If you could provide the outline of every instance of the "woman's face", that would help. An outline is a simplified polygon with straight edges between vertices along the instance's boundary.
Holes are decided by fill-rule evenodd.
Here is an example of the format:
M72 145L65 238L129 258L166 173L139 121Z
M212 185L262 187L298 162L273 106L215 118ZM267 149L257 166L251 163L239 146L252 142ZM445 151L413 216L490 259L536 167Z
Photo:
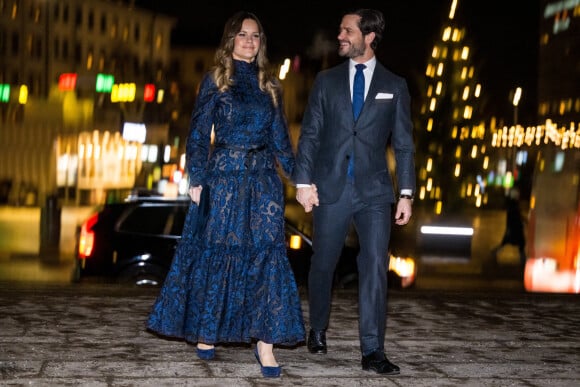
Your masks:
M234 41L234 47L232 55L234 59L248 62L252 62L259 51L260 45L260 32L256 21L249 19L245 19L242 24L241 30L237 34Z

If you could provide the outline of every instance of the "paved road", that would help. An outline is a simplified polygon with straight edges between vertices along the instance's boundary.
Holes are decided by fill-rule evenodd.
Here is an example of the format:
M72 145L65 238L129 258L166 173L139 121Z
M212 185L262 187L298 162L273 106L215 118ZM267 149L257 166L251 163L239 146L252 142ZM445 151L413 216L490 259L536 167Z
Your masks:
M206 362L196 358L193 347L181 341L164 340L144 330L144 323L158 290L99 284L80 285L0 282L0 385L81 386L260 386L268 385L341 386L580 386L580 304L578 295L531 294L513 290L462 291L409 289L390 292L387 337L387 352L390 359L402 368L401 376L383 377L360 370L356 312L356 293L354 289L336 290L331 325L328 332L329 352L326 356L309 354L303 345L293 348L278 348L276 354L284 369L280 380L264 380L249 346L218 347L217 359ZM303 301L303 309L307 317L307 305Z

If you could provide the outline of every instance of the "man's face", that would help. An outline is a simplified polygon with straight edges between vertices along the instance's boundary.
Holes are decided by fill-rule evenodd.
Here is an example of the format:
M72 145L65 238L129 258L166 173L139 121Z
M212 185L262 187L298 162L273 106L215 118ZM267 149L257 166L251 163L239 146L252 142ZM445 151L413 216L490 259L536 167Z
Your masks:
M366 46L364 38L360 29L359 30L358 24L360 17L356 15L345 15L343 18L339 28L339 33L337 37L339 43L338 54L343 57L347 57L353 59L364 54Z

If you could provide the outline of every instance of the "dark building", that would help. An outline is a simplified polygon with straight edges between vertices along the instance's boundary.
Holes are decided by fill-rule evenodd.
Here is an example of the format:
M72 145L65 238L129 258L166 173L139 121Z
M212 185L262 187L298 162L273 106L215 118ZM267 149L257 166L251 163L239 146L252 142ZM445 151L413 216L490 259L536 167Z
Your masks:
M580 119L580 0L542 0L542 11L540 23L540 31L538 75L538 115L540 122L549 119L559 124L567 126L572 122L578 123Z

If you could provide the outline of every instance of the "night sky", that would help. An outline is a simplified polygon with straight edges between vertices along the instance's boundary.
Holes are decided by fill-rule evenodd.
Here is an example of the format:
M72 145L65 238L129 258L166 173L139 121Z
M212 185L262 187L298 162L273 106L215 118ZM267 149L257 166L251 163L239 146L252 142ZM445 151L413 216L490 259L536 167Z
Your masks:
M267 34L269 57L274 61L300 54L305 63L311 56L314 38L322 36L331 44L329 59L337 63L339 59L336 53L336 35L343 11L355 7L377 8L384 12L386 20L385 35L376 55L388 68L408 79L413 97L419 92L413 80L423 73L434 42L438 38L442 24L448 13L451 0L417 0L335 1L333 7L323 6L320 2L296 0L287 2L267 1L223 0L198 2L137 0L135 4L177 18L178 23L172 34L172 44L183 46L218 46L225 20L237 10L253 11L260 19ZM509 92L517 86L521 86L524 91L520 107L520 118L524 121L533 115L536 108L537 49L540 8L539 0L459 0L456 17L466 28L466 40L473 48L473 57L484 87L498 103L497 113L508 115L512 108L509 104Z

